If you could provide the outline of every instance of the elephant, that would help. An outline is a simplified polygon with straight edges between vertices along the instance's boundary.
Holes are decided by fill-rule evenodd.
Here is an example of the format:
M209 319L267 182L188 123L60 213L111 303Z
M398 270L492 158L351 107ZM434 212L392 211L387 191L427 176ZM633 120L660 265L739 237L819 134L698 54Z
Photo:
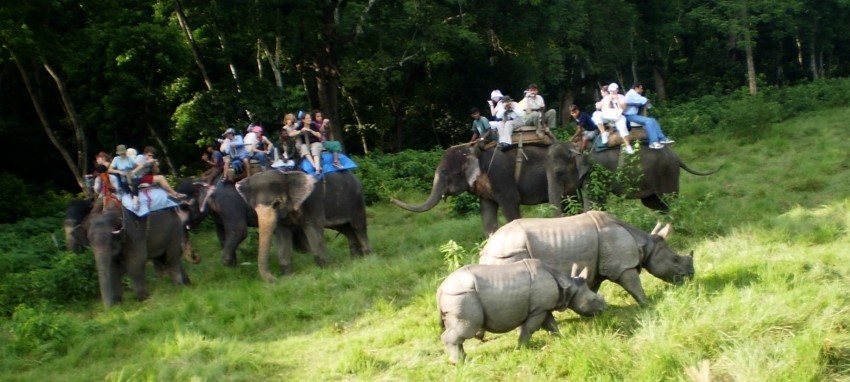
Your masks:
M668 145L660 149L644 149L633 155L624 158L623 170L629 179L637 179L636 184L624 184L615 181L605 186L613 193L635 199L640 199L645 206L656 211L667 212L669 207L663 199L664 195L678 195L680 169L699 176L708 176L720 170L703 172L692 169L679 158ZM575 159L575 155L561 150L553 150L551 163L557 164L550 179L555 179L549 186L549 199L557 216L561 216L560 202L564 197L576 191L572 179L566 182L560 181L573 175L573 167L561 164ZM609 171L616 171L620 165L622 152L617 148L597 152L592 149L588 159L579 164L579 175L582 179L582 185L586 185L585 180L593 164L598 164ZM584 212L590 211L590 198L584 198ZM637 158L633 163L628 158ZM639 162L640 168L636 167Z
M182 181L177 191L190 197L189 201L190 217L188 227L193 228L209 215L213 219L221 249L221 261L225 266L235 267L237 263L236 249L248 237L248 227L258 227L256 211L238 194L234 183L228 182L222 182L213 191L197 181L187 179Z
M520 160L518 148L500 152L495 146L481 150L478 146L458 145L447 149L436 169L432 189L428 199L420 205L411 205L395 199L390 201L403 209L414 212L423 212L432 209L443 197L459 195L467 190L479 197L481 217L486 235L494 233L498 229L497 212L500 207L508 223L522 217L518 206L550 203L557 217L562 215L561 203L564 198L575 194L585 183L594 162L610 170L616 170L619 159L619 150L609 150L583 156L571 142L556 142L548 146L527 145L524 149ZM691 169L668 147L658 150L641 150L637 156L641 164L640 182L628 196L632 198L640 198L647 207L664 211L668 210L662 199L663 194L677 193L679 189L679 167L695 175L709 175L717 171L703 173ZM619 184L610 184L611 190L624 195L626 187ZM585 198L585 211L589 210L588 198Z
M148 259L152 260L158 274L164 273L170 275L174 283L180 285L190 285L190 280L181 262L181 256L194 263L200 262L200 257L194 254L189 245L184 226L188 218L188 211L175 207L151 212L144 217L140 217L124 208L117 206L105 206L98 211L85 210L92 203L75 201L71 203L66 214L66 247L79 253L86 246L90 246L94 255L98 276L102 301L105 305L110 306L121 302L123 295L122 276L129 276L132 287L138 300L146 300L149 296L145 271L145 266Z
M467 265L455 271L444 280L437 292L437 303L441 324L445 330L441 336L451 363L463 362L465 355L462 342L473 337L483 339L483 331L503 333L520 327L520 334L517 347L525 346L533 333L542 327L554 334L559 334L558 326L552 314L554 310L562 311L569 308L582 315L591 316L600 313L605 307L604 299L589 289L585 281L587 268L577 275L577 266L573 267L570 278L537 259L526 259L518 262L499 265Z
M328 262L325 254L324 229L329 228L337 231L346 236L352 258L371 253L367 232L366 212L362 185L357 177L349 171L335 171L322 174L322 180L318 180L313 176L300 171L267 171L244 179L236 184L236 189L256 212L259 232L258 265L260 276L270 283L277 279L268 269L270 244L273 233L278 247L278 256L281 272L285 275L292 273L293 233L303 233L308 251L312 253L318 266L325 266Z
M455 196L467 191L479 197L481 217L486 234L492 234L498 227L497 211L500 207L507 221L521 218L520 205L536 205L550 201L549 178L557 177L556 182L564 188L562 193L578 189L581 184L581 171L587 171L586 159L569 143L557 142L549 146L526 145L522 150L521 162L518 162L519 148L502 151L493 146L481 150L478 145L456 145L447 149L436 169L431 192L426 201L420 205L411 205L392 198L391 202L406 210L414 212L422 212L430 210L444 197Z
M603 281L610 280L622 286L642 306L648 302L639 277L641 269L645 269L651 274L669 283L678 284L694 276L693 251L687 256L680 256L668 247L665 240L673 230L670 224L662 228L659 222L650 234L617 219L606 212L592 211L580 215L558 218L527 218L515 220L503 226L489 238L480 253L480 264L506 264L530 258L538 259L561 272L566 272L571 263L589 268L590 272L586 280L591 290L596 292Z

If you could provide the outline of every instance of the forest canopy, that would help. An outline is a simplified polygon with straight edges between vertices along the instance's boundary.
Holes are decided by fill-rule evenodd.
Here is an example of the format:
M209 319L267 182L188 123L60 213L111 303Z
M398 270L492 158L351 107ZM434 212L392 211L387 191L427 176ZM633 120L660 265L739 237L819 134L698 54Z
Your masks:
M548 104L564 116L570 104L589 105L599 84L616 81L626 88L636 81L644 82L654 103L674 103L705 96L745 91L753 96L766 87L779 87L847 75L850 52L838 48L850 40L847 24L830 20L850 20L850 2L842 0L596 1L540 0L443 1L423 0L262 0L258 1L178 0L104 2L89 0L36 0L2 3L0 11L0 134L14 166L5 165L3 171L32 183L76 192L97 151L112 153L117 144L158 147L170 174L196 173L202 148L229 127L243 128L251 123L277 128L284 113L322 109L350 154L444 147L468 138L468 108L483 105L493 88L517 98L529 83L537 83Z

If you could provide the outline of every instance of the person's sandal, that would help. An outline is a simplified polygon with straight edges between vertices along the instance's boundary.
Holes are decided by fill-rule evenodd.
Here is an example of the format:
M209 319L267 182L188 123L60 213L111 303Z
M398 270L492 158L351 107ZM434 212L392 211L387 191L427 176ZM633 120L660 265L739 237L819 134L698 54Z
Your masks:
M338 169L342 169L343 167L342 163L336 162L332 164L332 166Z

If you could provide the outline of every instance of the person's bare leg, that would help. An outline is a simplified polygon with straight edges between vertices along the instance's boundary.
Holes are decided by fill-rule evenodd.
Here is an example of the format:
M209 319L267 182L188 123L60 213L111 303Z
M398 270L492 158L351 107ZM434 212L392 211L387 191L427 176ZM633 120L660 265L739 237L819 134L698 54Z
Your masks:
M247 158L242 159L242 161L243 161L246 173L246 176L249 177L252 175L249 159Z

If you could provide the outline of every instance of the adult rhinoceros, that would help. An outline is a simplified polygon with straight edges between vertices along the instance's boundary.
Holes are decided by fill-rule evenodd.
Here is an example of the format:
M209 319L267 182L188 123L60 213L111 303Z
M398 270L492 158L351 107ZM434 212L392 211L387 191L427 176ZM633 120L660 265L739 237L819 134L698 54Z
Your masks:
M546 219L517 219L503 226L492 235L480 254L480 264L500 264L514 262L529 258L536 258L566 274L574 263L589 270L587 282L591 290L597 291L603 280L610 280L622 286L642 305L648 300L640 283L639 272L645 267L651 274L667 282L679 284L687 277L694 277L693 253L687 256L679 256L666 246L665 239L672 230L670 223L660 230L660 224L649 234L604 212L591 211L586 213L570 217Z

